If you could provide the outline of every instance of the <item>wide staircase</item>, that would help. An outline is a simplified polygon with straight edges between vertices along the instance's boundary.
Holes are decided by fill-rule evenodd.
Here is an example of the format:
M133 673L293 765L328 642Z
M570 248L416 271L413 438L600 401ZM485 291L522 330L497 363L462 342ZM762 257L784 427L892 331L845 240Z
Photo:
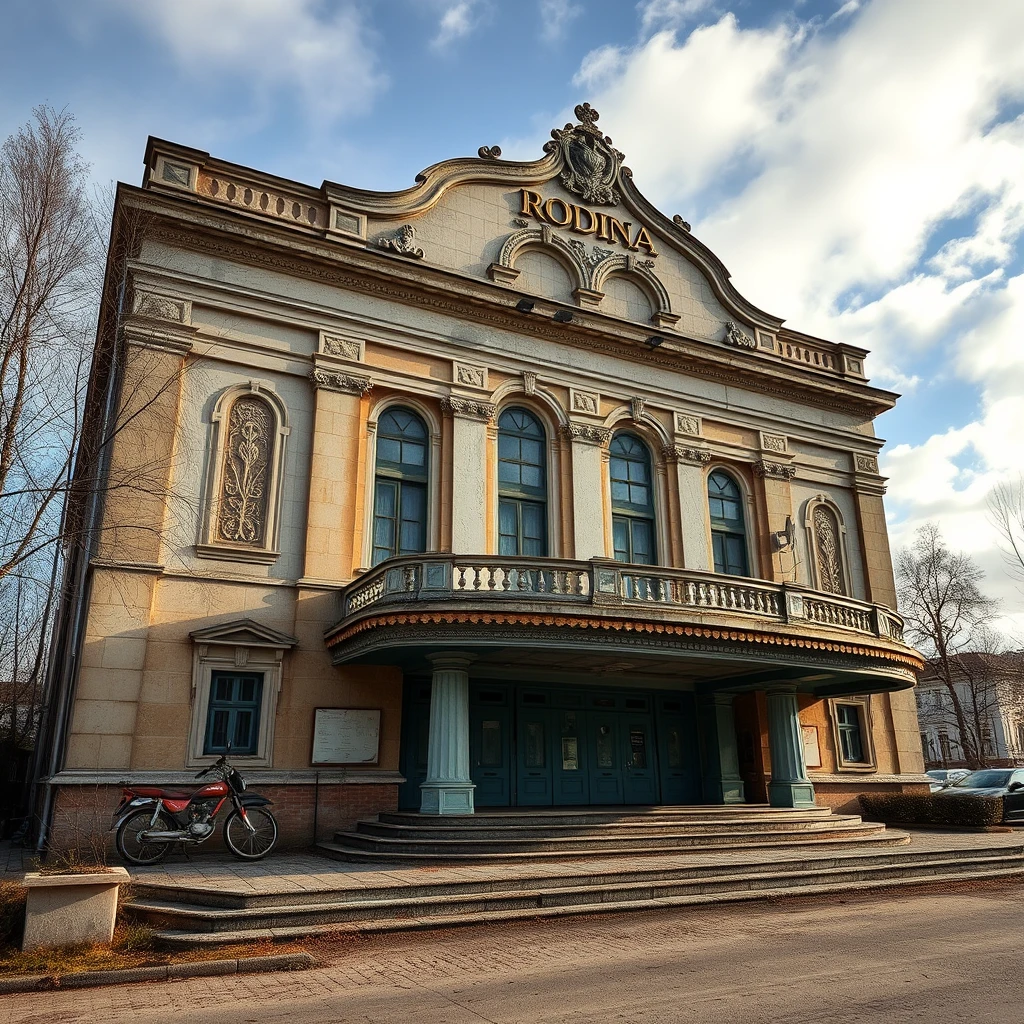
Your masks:
M838 815L823 807L803 810L773 809L758 805L727 806L598 808L518 811L483 811L471 816L441 816L410 813L381 813L376 819L358 822L354 830L337 832L332 842L318 844L320 852L342 860L403 863L516 862L569 857L642 856L673 853L762 848L797 848L813 844L895 845L906 841L905 834L886 829L884 825L864 822L858 815Z
M485 813L466 818L384 814L320 846L320 852L340 860L332 867L323 858L303 854L301 867L283 856L238 869L224 864L224 875L178 873L171 884L145 869L134 872L130 912L156 930L158 941L171 946L217 945L263 939L284 940L331 933L394 931L567 915L686 906L793 895L803 895L1024 875L1024 836L909 835L824 809L792 811L743 806L725 807L599 809Z

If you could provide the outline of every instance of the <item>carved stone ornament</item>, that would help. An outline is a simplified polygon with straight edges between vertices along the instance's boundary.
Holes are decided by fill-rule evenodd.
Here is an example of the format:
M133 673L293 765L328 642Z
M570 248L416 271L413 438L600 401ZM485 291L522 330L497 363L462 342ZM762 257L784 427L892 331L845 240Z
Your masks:
M379 248L409 257L419 259L424 257L423 249L414 245L415 231L411 224L405 224L400 227L394 237L383 237L378 240Z
M610 440L612 432L609 428L574 422L570 421L562 425L562 431L567 440L594 445L604 445Z
M496 417L496 406L492 403L450 396L442 398L440 402L443 412L453 416L490 421Z
M597 394L573 389L571 392L571 404L573 411L593 415L598 415L599 411L599 397Z
M735 322L728 320L725 324L725 339L726 343L739 347L753 349L757 346L754 339L743 332Z
M788 450L788 441L786 437L781 435L775 435L761 432L761 445L764 450L772 451L785 454Z
M672 220L675 225L688 233L691 231L691 224L682 218L680 214L674 214Z
M819 504L813 510L813 525L818 581L819 589L830 593L845 594L841 554L841 543L837 518L827 506Z
M569 239L568 244L577 255L581 262L592 268L596 266L605 259L617 255L614 250L598 246L592 246L588 252L586 245L578 239ZM649 264L649 269L653 269L654 265L653 261L644 261Z
M359 341L334 335L323 334L322 348L324 353L339 356L353 360L360 360L361 345Z
M255 396L246 396L235 400L230 412L220 499L218 529L219 538L229 542L260 546L264 545L267 519L267 479L272 443L273 417L265 401Z
M311 374L311 379L316 387L352 394L366 395L373 389L373 383L370 379L342 372L317 368Z
M144 291L137 291L134 297L134 311L136 315L157 319L161 319L179 323L188 323L188 306L186 301Z
M531 395L536 394L537 386L537 373L530 371L523 371L523 389L526 394Z
M711 452L705 449L673 444L669 444L662 447L662 453L666 460L672 462L680 461L693 464L702 465L708 464L712 458Z
M677 434L693 436L701 436L701 428L700 421L698 417L678 412L676 411L674 419L675 430Z
M483 368L459 363L455 363L455 378L457 383L471 387L483 389L486 385L486 370Z
M646 404L646 400L637 396L630 399L631 417L635 423L642 420L644 415Z
M786 464L773 462L765 460L762 460L755 463L753 467L755 473L759 476L764 478L791 479L795 476L796 470L794 466Z
M567 123L564 128L551 130L552 140L545 144L545 152L561 152L564 164L559 180L566 190L582 197L584 201L600 205L615 205L621 200L615 186L624 155L612 147L610 139L595 126L600 114L587 103L575 106L574 112L580 124Z
M857 453L855 456L855 463L857 471L867 473L878 474L879 470L877 458L872 455Z
M489 146L481 146L478 150L478 155L480 159L489 160L496 160L500 158L502 152L500 146L487 147Z

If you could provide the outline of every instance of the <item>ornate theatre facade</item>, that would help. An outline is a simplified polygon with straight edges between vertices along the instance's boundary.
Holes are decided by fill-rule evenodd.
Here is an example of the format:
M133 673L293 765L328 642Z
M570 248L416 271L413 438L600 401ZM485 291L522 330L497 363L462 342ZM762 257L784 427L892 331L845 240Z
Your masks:
M901 639L872 423L897 397L867 383L863 350L804 335L742 298L723 265L681 220L652 208L585 103L534 162L503 161L497 148L432 166L400 193L299 185L155 139L148 144L143 188L120 186L80 477L106 482L77 499L89 551L74 564L59 625L49 788L54 819L113 807L124 778L184 782L224 751L277 801L286 840L299 845L366 814L401 806L441 814L504 806L767 802L776 806L849 805L858 792L925 786L913 688L922 661Z

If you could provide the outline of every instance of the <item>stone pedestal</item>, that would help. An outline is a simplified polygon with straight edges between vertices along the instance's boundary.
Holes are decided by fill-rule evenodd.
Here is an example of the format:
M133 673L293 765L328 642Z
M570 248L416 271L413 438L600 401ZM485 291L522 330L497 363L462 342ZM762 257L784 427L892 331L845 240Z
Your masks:
M802 731L795 688L769 690L766 694L769 747L772 773L769 788L769 804L774 807L812 807L816 806L813 786L806 775Z
M126 869L118 867L101 873L70 875L27 873L22 884L28 889L22 950L48 948L87 943L109 944L112 940L116 918L119 885L130 880Z
M738 750L733 711L734 693L714 693L705 695L699 699L698 710L704 752L703 781L703 794L707 803L729 804L745 802L744 785L739 773Z
M433 669L429 725L427 777L421 785L421 814L472 814L474 810L474 785L470 778L469 729L469 659L462 655L432 655Z

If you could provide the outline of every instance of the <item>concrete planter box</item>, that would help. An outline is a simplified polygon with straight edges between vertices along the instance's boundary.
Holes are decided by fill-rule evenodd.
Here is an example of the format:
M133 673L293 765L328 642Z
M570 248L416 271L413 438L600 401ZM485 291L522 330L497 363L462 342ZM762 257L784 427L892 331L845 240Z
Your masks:
M50 875L31 872L26 874L23 883L27 890L27 898L22 949L27 950L84 943L110 943L113 937L117 908L119 885L128 881L130 877L126 870L118 867L100 873L84 874Z

